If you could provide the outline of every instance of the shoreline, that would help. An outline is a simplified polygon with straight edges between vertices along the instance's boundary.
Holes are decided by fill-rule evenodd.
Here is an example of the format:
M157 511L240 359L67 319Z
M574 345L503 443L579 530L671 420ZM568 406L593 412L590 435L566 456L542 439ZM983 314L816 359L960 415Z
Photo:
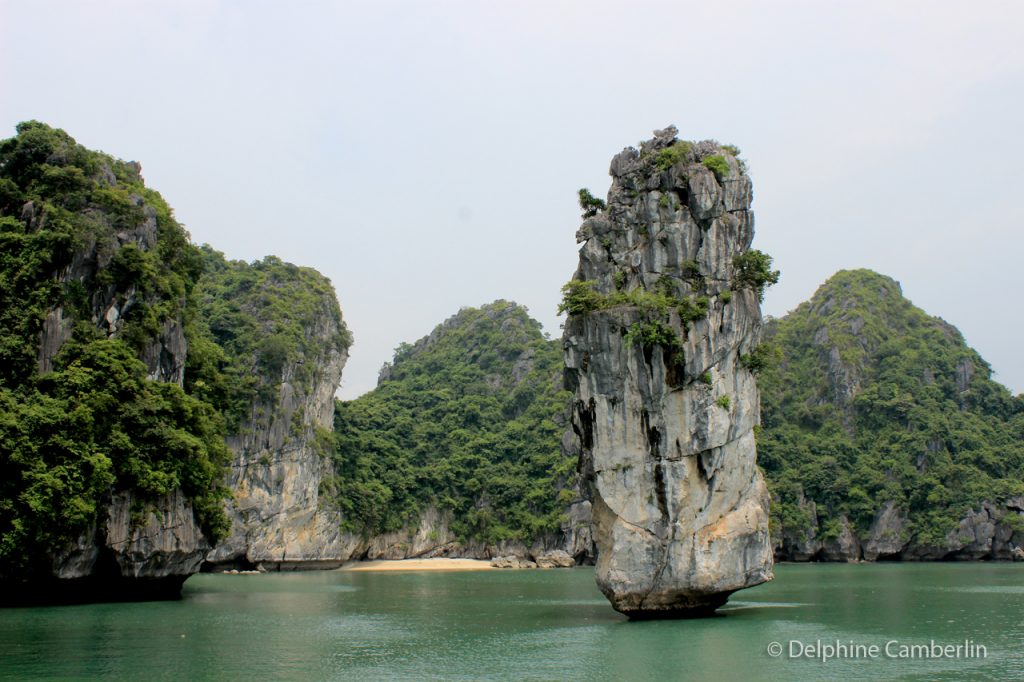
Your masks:
M488 560L461 558L432 558L414 559L352 561L343 565L337 570L358 572L371 571L468 571L495 570Z

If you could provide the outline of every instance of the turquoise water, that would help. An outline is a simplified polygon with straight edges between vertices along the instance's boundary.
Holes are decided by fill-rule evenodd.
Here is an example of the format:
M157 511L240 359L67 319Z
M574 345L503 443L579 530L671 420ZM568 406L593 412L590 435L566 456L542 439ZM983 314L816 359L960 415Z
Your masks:
M719 617L701 620L630 622L613 611L594 586L592 570L384 573L344 572L250 575L197 575L187 581L181 601L14 609L0 610L0 679L297 680L458 679L700 680L1024 679L1024 564L778 565L775 582L734 595ZM933 658L908 660L886 656L885 642L927 646L932 639L939 645L970 641L987 649L987 657ZM877 657L833 659L789 657L815 640L881 647ZM774 659L767 651L774 641L783 646L783 655Z

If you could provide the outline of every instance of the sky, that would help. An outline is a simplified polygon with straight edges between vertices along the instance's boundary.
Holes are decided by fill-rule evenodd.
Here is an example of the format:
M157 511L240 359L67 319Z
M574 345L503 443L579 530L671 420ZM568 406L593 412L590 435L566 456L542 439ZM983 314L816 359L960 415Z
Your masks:
M576 270L577 188L605 194L611 156L673 123L683 139L714 139L741 147L755 185L756 247L773 255L783 280L766 295L764 312L779 317L796 306L839 268L870 268L899 280L912 302L957 326L1014 394L1024 391L1022 278L1024 267L1024 2L786 2L509 1L323 2L240 0L0 0L0 137L9 137L18 121L36 119L64 129L85 146L141 163L146 183L163 194L196 243L209 243L230 258L251 261L272 254L330 277L355 340L338 395L350 399L374 387L379 369L401 342L413 342L459 309L505 298L525 305L552 336L559 336L558 289Z

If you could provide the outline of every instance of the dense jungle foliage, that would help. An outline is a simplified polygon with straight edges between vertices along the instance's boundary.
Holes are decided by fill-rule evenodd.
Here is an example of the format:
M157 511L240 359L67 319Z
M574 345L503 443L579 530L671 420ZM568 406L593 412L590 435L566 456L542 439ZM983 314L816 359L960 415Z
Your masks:
M307 385L318 368L314 362L326 349L321 346L326 342L342 352L352 344L352 337L344 322L330 281L315 270L287 263L272 255L252 263L226 260L222 254L205 245L201 248L204 259L203 273L196 290L198 313L189 352L189 365L194 369L186 377L186 388L218 405L227 420L229 433L235 433L254 417L253 409L273 409L285 367L290 367L296 374L286 378L295 385ZM329 318L340 331L325 341L318 332Z
M168 325L182 320L191 331L195 314L194 289L203 268L203 259L158 193L145 187L137 166L84 148L64 132L37 122L20 123L15 137L0 142L0 538L0 573L16 573L30 569L93 524L114 491L131 490L142 502L180 487L192 502L199 522L213 539L224 530L222 468L228 457L219 407L172 384L151 381L140 357ZM43 366L41 341L47 315L54 315L52 327L69 332L50 366ZM111 335L106 308L119 311L119 332Z
M385 367L378 388L355 400L336 404L336 494L351 529L369 534L397 529L416 520L430 504L454 513L453 530L463 538L491 542L510 539L528 541L541 533L558 529L566 505L572 500L576 460L561 453L560 442L565 430L569 394L561 389L562 363L560 343L548 339L524 308L501 300L481 308L465 308L414 345L404 344L397 349L392 365Z
M811 300L767 327L768 344L779 356L759 373L763 410L758 456L773 493L773 532L802 532L817 521L827 538L839 533L838 517L844 515L864 534L884 501L893 501L909 516L916 542L940 544L966 512L983 501L998 503L1024 493L1024 397L1015 397L992 379L990 368L953 326L920 310L903 297L897 282L869 270L841 271L820 287ZM814 500L820 519L810 519L800 499Z

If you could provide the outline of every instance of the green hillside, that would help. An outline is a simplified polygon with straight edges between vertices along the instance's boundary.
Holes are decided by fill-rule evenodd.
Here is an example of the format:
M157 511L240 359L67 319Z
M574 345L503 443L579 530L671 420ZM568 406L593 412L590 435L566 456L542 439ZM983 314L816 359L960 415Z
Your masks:
M576 461L560 452L569 394L561 390L562 364L560 344L543 336L540 325L515 303L500 301L478 308L465 308L415 344L400 345L375 390L355 400L336 404L335 494L352 530L372 534L399 528L418 519L420 513L431 505L454 513L453 530L464 539L529 541L542 532L557 531L564 509L571 500Z
M203 257L203 273L196 288L197 314L192 322L194 331L189 350L189 372L185 377L186 387L218 406L225 416L229 434L252 425L254 409L273 409L284 367L297 365L296 376L287 377L291 382L305 387L321 368L301 359L316 359L322 349L319 344L331 344L340 352L352 344L352 337L344 322L330 281L315 270L287 263L272 255L252 263L226 260L222 254L205 244L201 249ZM340 333L325 339L318 331L328 317Z
M840 271L819 288L812 298L789 314L768 324L766 338L779 357L759 376L763 409L758 455L775 499L772 513L773 535L802 534L816 525L803 501L815 502L821 537L836 537L840 517L845 515L859 535L866 534L881 506L891 500L908 518L914 543L940 546L964 515L983 501L997 504L1024 493L1024 399L1012 397L1004 387L992 380L990 368L953 326L920 310L902 296L898 282L868 270Z

